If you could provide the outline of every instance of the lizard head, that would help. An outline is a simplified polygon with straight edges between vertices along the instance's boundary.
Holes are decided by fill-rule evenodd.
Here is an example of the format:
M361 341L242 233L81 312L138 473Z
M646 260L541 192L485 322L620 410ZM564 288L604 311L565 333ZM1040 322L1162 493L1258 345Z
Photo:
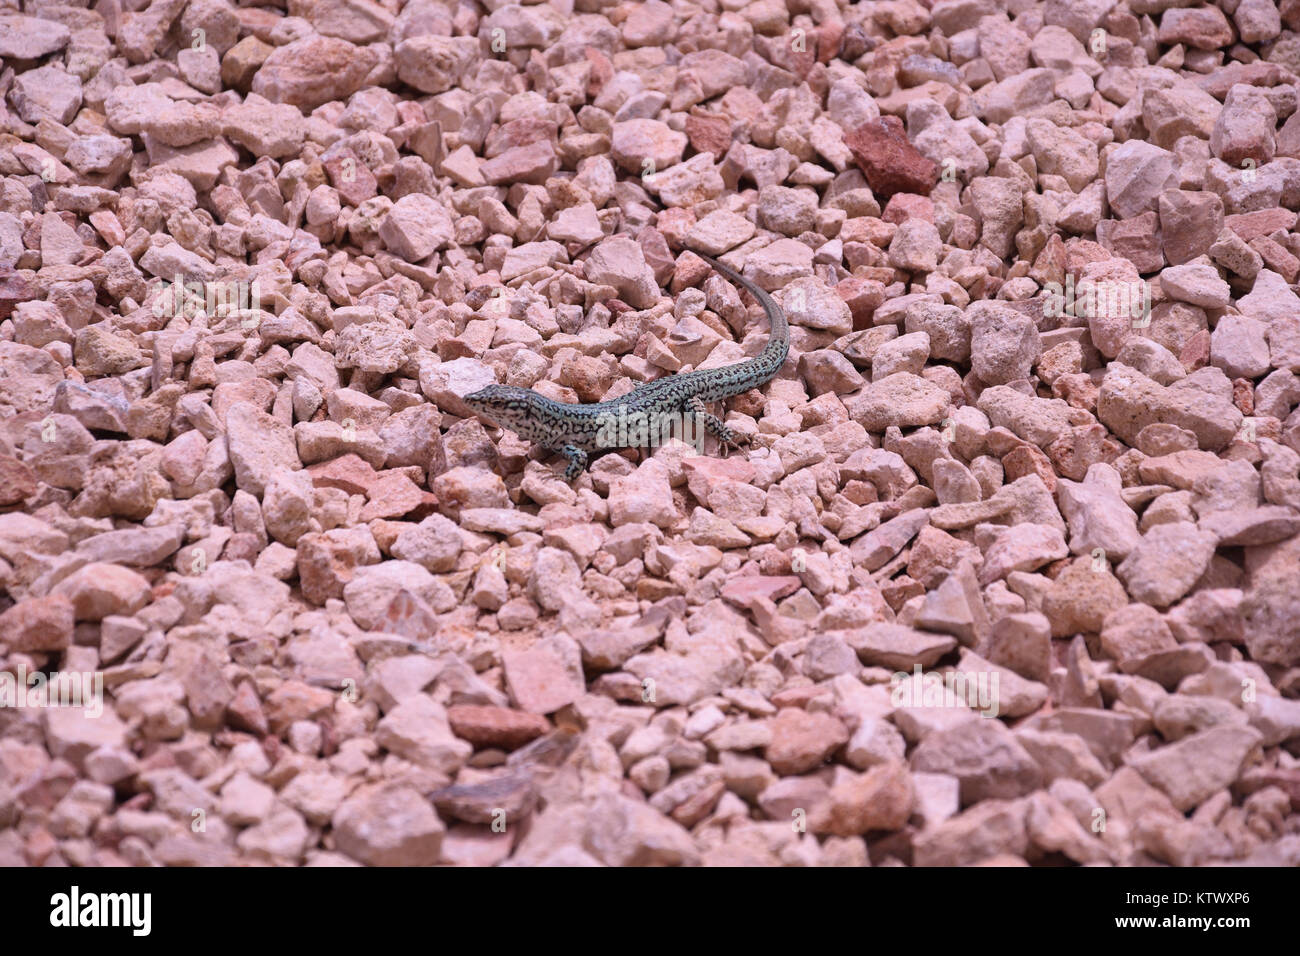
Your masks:
M464 397L463 401L477 414L519 434L526 435L529 430L527 425L534 417L534 404L540 397L533 391L519 387L503 385L491 385Z

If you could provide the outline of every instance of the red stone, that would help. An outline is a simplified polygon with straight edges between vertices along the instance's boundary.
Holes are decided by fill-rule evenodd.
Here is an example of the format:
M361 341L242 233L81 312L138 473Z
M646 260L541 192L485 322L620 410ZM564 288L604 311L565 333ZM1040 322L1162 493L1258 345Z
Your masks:
M870 327L874 311L886 300L885 285L878 281L857 276L850 276L836 285L836 292L850 307L855 329L862 329Z
M1198 50L1213 50L1227 46L1234 41L1235 33L1225 14L1215 6L1193 9L1171 9L1163 12L1157 37L1161 43L1172 45L1180 43Z
M0 506L16 504L36 493L36 481L34 473L27 465L12 456L0 454Z
M1289 231L1294 228L1297 222L1297 212L1282 208L1275 208L1225 216L1224 225L1237 234L1243 241L1248 242L1258 237L1269 235L1278 230Z
M928 196L937 179L938 168L935 163L921 154L908 140L901 120L897 116L887 115L878 120L872 121L845 135L844 139L873 191L880 195L888 196L902 192Z
M226 709L226 719L231 727L264 737L269 731L269 726L254 684L249 680L241 681Z
M692 287L704 281L712 272L711 267L697 256L687 250L679 256L676 262L673 277L670 288L675 292ZM661 223L660 230L661 232L663 215L659 218Z
M551 724L544 716L496 706L459 705L448 708L447 715L450 726L455 734L478 748L494 747L506 750L513 750L551 731Z
M1189 373L1205 366L1209 362L1211 336L1208 330L1201 329L1190 338L1179 355L1180 362Z
M908 193L897 193L889 199L881 218L886 222L900 224L911 218L917 218L934 223L934 202L925 196Z
M337 191L344 203L355 207L378 194L378 180L366 164L348 149L323 164L330 177L331 183Z
M807 703L817 697L830 695L830 691L824 687L814 686L795 687L778 691L771 696L770 702L779 709L791 707L804 708Z
M1289 29L1295 31L1300 31L1300 0L1282 0L1279 9L1284 25Z
M378 475L374 468L353 452L325 462L310 466L307 470L316 488L338 488L350 494L365 494Z
M801 586L801 580L796 576L741 575L732 577L722 588L721 596L726 600L740 607L746 607L756 598L762 597L774 601L793 593Z
M1050 462L1042 451L1035 446L1025 443L1016 447L1002 457L1002 462L1008 482L1032 474L1037 474L1044 482L1049 492L1056 493L1056 476Z
M718 115L704 116L688 115L685 121L685 131L692 148L699 152L709 152L716 158L721 158L731 146L732 138L732 129L730 121L724 116Z
M36 651L58 651L67 648L72 637L75 621L73 602L61 593L31 598L20 601L0 615L0 648L25 653Z
M1233 401L1237 408L1246 416L1254 416L1254 386L1250 380L1240 378L1232 380Z
M584 49L584 53L592 67L588 82L588 96L592 98L596 97L604 86L612 77L614 72L612 63L606 55L594 47L589 46Z
M4 270L0 275L0 320L10 317L14 306L18 303L31 300L39 297L32 282L23 275L11 270Z
M817 31L817 61L827 65L839 52L845 30L845 24L840 19L832 19L822 22Z

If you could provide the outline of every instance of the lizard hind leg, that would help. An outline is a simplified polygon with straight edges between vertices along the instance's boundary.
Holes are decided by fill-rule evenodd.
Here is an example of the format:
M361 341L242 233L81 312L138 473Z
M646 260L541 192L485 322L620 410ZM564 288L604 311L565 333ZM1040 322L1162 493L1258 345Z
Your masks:
M726 446L733 447L749 444L749 438L734 431L719 418L709 412L700 398L696 396L691 398L688 404L689 411L695 416L697 424L702 422L706 430Z
M569 462L564 472L565 481L572 484L585 469L588 462L588 456L586 452L574 445L568 444L563 446L558 450Z

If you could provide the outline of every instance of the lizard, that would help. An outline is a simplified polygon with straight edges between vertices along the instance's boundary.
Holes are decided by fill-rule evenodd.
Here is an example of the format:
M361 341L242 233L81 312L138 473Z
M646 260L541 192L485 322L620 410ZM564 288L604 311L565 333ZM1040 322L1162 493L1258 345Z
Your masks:
M635 387L631 392L611 400L597 403L571 404L554 401L530 389L506 385L488 385L462 399L477 414L516 433L520 437L561 454L569 461L563 476L571 485L586 468L590 455L597 450L618 447L599 437L605 424L622 416L645 415L647 421L661 415L691 413L704 424L706 430L729 448L749 443L747 437L736 433L720 419L708 412L704 404L738 395L769 382L783 366L789 351L789 330L785 313L766 291L741 274L708 255L691 250L721 275L750 293L763 308L770 325L769 340L757 356L732 365L668 375Z

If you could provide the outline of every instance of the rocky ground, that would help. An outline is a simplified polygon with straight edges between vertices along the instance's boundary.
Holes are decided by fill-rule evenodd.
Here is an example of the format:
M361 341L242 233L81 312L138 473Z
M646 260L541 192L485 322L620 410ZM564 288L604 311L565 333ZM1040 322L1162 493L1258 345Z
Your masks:
M399 0L100 0L92 6L0 0L0 667L0 862L4 864L609 865L1300 864L1300 111L1300 1L1109 0L701 0L694 2ZM760 309L685 248L721 255L781 300L793 326L790 360L772 383L728 402L727 422L752 443L728 455L678 444L597 458L572 488L559 478L564 462L472 417L461 397L491 382L528 386L560 401L599 401L666 374L740 362L768 339ZM102 678L103 708L41 705L29 688L82 675Z

